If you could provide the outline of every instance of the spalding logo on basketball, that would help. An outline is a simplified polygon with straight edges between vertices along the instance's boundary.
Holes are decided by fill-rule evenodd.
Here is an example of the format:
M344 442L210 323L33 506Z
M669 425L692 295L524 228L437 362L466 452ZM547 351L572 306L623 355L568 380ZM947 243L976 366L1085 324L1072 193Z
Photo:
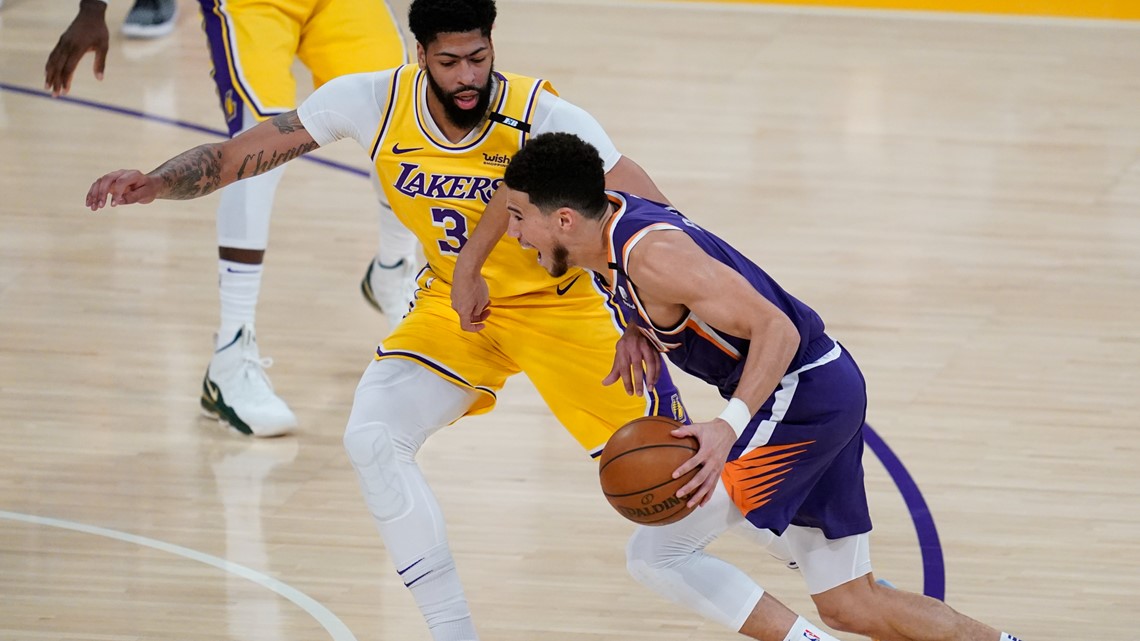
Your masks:
M697 468L677 479L672 478L673 471L697 452L700 443L693 437L678 438L671 435L671 431L681 426L680 422L665 417L650 416L636 419L623 426L608 441L600 457L599 475L602 489L609 503L624 517L639 524L657 526L676 522L693 511L686 504L688 497L678 498L675 493L692 479Z

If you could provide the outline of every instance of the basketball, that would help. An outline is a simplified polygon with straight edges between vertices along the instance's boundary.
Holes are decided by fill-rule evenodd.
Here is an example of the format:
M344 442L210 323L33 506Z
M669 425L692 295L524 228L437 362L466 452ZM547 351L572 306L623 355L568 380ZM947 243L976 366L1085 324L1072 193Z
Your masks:
M699 447L697 439L691 436L680 438L672 436L669 432L681 426L679 422L666 417L650 416L632 420L614 433L605 446L601 455L599 473L602 490L610 504L625 518L643 525L659 526L679 521L693 510L685 505L688 498L676 498L676 492L692 479L699 467L677 479L672 478L673 471L697 452Z

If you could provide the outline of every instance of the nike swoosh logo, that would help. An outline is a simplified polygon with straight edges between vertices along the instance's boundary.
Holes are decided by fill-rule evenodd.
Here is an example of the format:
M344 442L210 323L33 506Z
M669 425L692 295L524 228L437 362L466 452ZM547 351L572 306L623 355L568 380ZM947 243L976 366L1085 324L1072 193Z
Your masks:
M423 149L423 147L407 148L400 148L399 143L395 143L392 148L392 153L399 155L399 154L403 154L421 150Z
M259 270L236 270L232 268L228 267L226 269L227 273L240 274L255 274L259 272Z
M581 273L568 284L564 287L556 286L556 292L558 296L564 295L577 281L581 277Z

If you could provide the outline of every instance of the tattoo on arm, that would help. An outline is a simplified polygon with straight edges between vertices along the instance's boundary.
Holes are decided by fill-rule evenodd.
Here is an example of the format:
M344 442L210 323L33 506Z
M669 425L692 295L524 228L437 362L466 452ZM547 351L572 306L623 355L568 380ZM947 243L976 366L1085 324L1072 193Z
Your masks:
M150 173L163 181L166 191L164 198L173 199L191 199L211 193L220 187L221 181L221 153L220 144L205 144L187 151L171 159Z
M282 114L280 114L272 118L272 122L277 128L280 133L287 134L302 130L303 126L295 110Z
M237 179L255 176L271 170L287 162L319 147L315 141L294 147L279 154L277 151L273 151L268 159L264 158L264 150L258 151L256 155L252 154L246 155L237 172Z

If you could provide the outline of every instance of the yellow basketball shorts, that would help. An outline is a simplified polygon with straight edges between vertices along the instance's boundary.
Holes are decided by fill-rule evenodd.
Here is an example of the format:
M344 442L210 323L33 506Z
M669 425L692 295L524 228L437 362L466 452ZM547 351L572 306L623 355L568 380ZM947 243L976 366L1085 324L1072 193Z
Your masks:
M311 72L315 88L341 75L393 68L408 61L408 52L390 8L384 0L199 0L213 67L213 76L231 136L243 130L248 123L243 123L243 105L259 121L296 108L296 82L291 72L294 57L299 58Z
M616 343L625 325L607 293L590 272L572 272L559 286L519 296L492 301L491 313L482 332L462 331L458 317L450 305L450 284L438 279L429 267L421 273L414 307L378 349L376 359L401 358L418 362L448 380L482 393L466 414L490 412L507 377L524 371L557 419L592 456L597 456L612 433L631 419L653 414L686 420L680 396L662 361L662 374L654 390L643 397L629 396L620 382L607 387L601 384L612 368Z

